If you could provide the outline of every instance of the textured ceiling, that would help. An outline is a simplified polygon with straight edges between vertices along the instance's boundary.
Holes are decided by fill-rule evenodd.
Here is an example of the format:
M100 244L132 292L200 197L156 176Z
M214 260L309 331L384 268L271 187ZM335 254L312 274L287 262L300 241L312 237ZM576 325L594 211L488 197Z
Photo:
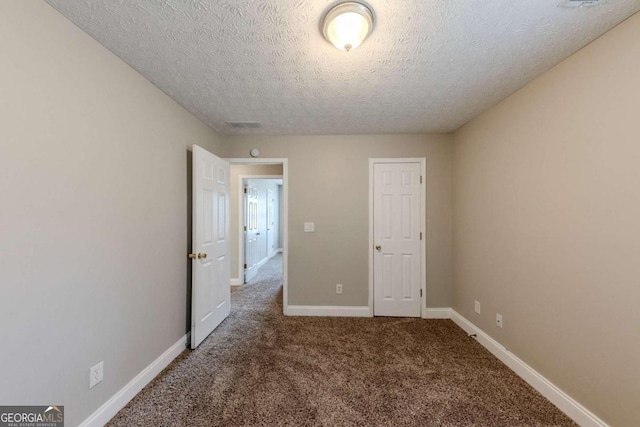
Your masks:
M324 40L319 30L321 17L335 1L313 0L45 0L220 134L358 134L447 132L456 129L640 9L640 0L602 0L598 6L586 8L559 8L560 0L368 0L377 17L374 33L359 48L346 54ZM261 121L262 129L230 129L224 121Z

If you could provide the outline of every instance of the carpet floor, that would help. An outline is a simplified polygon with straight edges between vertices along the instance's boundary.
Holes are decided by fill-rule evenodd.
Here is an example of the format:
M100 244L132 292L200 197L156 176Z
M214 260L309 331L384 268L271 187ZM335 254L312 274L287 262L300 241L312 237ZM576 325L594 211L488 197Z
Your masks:
M431 320L400 318L332 318L286 317L282 315L281 256L276 256L261 268L254 280L232 292L232 308L230 316L194 351L186 350L109 422L110 426L575 426L573 422L450 320Z

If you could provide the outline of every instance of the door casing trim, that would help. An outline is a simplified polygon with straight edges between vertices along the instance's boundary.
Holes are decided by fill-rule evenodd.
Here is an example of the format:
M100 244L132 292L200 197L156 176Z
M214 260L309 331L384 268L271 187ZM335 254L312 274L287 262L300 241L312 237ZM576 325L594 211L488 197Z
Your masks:
M421 246L421 271L420 286L422 295L421 300L421 317L423 318L427 315L426 260L426 243L427 239L426 226L426 199L428 182L426 172L426 158L369 158L369 247L368 251L369 257L369 311L370 317L374 317L374 223L373 219L374 211L374 165L388 163L419 163L421 174L423 178L423 187L420 193L421 197L421 229L422 235Z

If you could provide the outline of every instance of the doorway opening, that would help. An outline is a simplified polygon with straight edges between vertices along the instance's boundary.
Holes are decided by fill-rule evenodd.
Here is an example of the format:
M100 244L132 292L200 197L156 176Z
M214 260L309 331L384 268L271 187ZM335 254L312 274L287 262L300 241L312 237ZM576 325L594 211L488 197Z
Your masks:
M238 219L243 235L242 241L238 243L239 251L239 261L238 276L240 284L247 284L255 277L259 269L275 256L283 252L281 231L282 227L281 214L282 175L238 175L237 179L241 186L242 208ZM265 166L232 166L232 177L236 174L236 170L241 168L244 173L247 168L257 169ZM281 169L281 165L269 165L270 169L274 167Z
M288 206L287 159L276 159L232 158L227 160L230 165L230 186L231 190L230 207L231 232L230 236L231 258L231 269L230 286L237 287L251 285L252 280L260 280L260 269L267 269L272 275L274 268L282 271L283 309L285 313L287 306L288 250Z

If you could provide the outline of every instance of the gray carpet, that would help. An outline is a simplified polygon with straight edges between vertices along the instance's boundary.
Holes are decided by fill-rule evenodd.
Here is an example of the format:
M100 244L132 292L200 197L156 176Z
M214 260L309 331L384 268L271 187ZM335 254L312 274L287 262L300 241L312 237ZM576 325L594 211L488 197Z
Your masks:
M573 422L449 320L432 320L389 318L323 318L283 317L282 312L281 259L279 255L265 265L252 282L232 291L232 313L196 351L186 350L111 420L110 426L553 426L574 426Z

